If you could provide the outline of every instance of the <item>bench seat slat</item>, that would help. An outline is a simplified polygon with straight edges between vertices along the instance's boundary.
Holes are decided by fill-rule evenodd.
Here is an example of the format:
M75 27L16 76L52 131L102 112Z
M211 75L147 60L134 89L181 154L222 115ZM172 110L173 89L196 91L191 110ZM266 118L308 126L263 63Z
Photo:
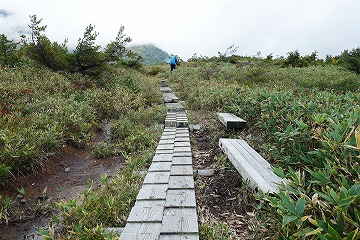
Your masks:
M243 140L234 140L236 141L232 141L233 144L237 149L250 164L257 170L274 189L278 188L277 187L276 183L280 183L282 179L275 174L274 173L271 169L271 165L260 155L253 149Z
M274 189L273 185L268 182L247 159L245 159L243 155L239 154L237 153L239 153L237 149L232 143L229 139L220 139L221 142L220 145L229 159L235 167L242 177L250 181L250 186L254 188L258 188L265 192L269 191L273 192L275 190Z
M219 145L243 178L248 179L251 187L260 189L264 192L278 192L276 183L280 183L283 179L279 177L271 170L271 165L253 149L243 140L237 139L229 139L221 138L219 141Z

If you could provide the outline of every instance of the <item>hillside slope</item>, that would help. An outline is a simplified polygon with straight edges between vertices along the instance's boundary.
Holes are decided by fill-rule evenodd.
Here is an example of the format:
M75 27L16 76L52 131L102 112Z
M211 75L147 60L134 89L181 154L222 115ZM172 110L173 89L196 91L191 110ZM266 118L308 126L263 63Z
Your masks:
M143 45L136 45L128 47L129 50L131 50L136 53L143 57L143 62L141 63L149 65L159 63L163 63L167 62L169 54L161 49L151 44L145 44Z

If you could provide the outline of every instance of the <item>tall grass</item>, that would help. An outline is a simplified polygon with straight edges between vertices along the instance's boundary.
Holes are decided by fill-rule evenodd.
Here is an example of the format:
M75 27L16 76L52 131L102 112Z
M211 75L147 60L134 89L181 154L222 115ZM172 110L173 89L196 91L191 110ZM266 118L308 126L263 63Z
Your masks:
M61 148L65 144L71 144L77 147L83 147L90 141L93 132L104 119L117 119L131 110L145 109L159 102L158 82L135 71L127 71L120 69L109 70L97 78L91 78L77 74L61 73L52 72L44 68L26 66L15 68L0 68L0 76L2 80L0 84L0 163L10 168L13 173L30 170L38 165L42 155L47 152Z
M213 65L206 63L196 63L178 69L170 78L173 87L183 95L192 110L213 111L225 111L233 113L249 121L246 139L276 167L275 172L282 177L289 179L289 183L280 187L280 193L273 196L264 194L258 196L263 215L270 217L274 227L279 229L278 235L271 237L279 239L295 239L307 237L313 239L357 239L360 226L360 211L358 206L360 199L359 184L360 174L358 162L360 147L360 96L359 92L360 80L358 75L335 66L320 66L304 68L284 68L258 59L244 66L238 66L222 64L221 74L217 71L210 75L197 72L201 64L203 69Z

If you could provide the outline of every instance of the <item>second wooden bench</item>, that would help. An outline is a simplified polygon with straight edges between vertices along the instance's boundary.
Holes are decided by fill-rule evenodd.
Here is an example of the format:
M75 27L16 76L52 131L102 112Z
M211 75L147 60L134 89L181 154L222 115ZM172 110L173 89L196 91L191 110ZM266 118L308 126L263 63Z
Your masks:
M240 174L244 178L250 181L250 187L259 189L263 192L270 192L268 193L278 192L277 184L282 182L284 180L278 176L273 172L270 164L260 155L243 140L237 139L233 139L221 138L219 141L219 146L224 152Z

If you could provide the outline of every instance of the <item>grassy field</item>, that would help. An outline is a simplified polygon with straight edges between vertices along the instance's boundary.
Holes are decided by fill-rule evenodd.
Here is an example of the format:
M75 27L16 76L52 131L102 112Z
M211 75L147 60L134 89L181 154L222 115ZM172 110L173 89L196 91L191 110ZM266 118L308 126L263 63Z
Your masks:
M243 64L233 64L221 62L197 61L182 66L170 77L172 85L179 97L185 100L190 110L212 113L216 111L230 112L247 120L248 126L246 130L232 137L244 138L258 151L272 163L277 174L290 180L289 184L280 186L280 193L275 195L261 194L257 196L261 210L258 215L259 219L270 219L271 223L267 222L269 231L267 237L274 239L355 239L359 237L358 232L360 224L359 206L360 194L360 170L358 161L360 148L360 76L337 66L327 65L310 66L305 68L283 67L273 62L255 58Z
M172 88L194 114L200 113L210 117L217 111L231 112L247 120L249 126L242 132L232 132L232 137L244 138L273 165L277 174L288 179L290 183L280 186L280 193L272 195L259 193L248 197L256 208L257 222L264 230L260 233L253 232L257 238L286 239L355 239L359 237L360 219L360 169L359 165L360 137L360 76L339 66L319 65L302 68L284 67L276 62L257 58L247 58L233 63L212 60L183 63L170 75L167 65L142 67L139 71L121 67L110 67L97 77L51 71L38 66L25 66L13 68L0 67L0 111L0 179L5 181L22 172L30 172L42 165L47 154L55 152L67 145L71 145L80 149L89 143L95 131L106 121L110 121L111 133L110 140L94 146L93 155L99 159L121 154L125 165L113 180L102 176L100 186L89 183L88 187L79 198L56 204L61 213L53 217L51 231L41 230L42 234L51 238L90 239L110 239L115 236L104 233L102 226L123 226L142 182L142 177L138 173L149 165L152 156L161 131L159 124L163 123L166 111L161 104L161 95L158 89L160 79L168 78ZM200 226L202 239L231 239L226 223L213 221ZM5 222L10 213L12 198L0 196L0 221ZM208 128L212 146L217 146L217 142L222 133L217 131L210 121ZM61 226L61 234L55 232L55 226ZM227 164L222 156L220 164Z

